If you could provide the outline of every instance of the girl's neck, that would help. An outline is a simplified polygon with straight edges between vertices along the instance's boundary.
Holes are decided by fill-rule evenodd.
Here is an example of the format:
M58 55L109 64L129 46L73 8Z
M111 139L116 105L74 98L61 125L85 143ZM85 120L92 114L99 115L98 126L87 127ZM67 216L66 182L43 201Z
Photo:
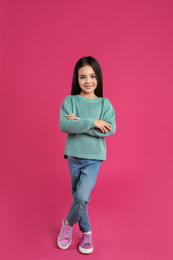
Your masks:
M93 93L85 93L81 92L79 95L83 97L91 99L94 99L99 98Z

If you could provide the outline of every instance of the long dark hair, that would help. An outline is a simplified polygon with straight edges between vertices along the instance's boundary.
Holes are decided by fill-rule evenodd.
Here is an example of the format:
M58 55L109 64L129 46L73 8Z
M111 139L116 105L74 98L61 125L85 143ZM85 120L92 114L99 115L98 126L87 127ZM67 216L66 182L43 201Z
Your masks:
M79 87L78 76L78 70L82 67L86 65L88 65L92 67L96 75L97 83L97 87L95 90L95 95L99 97L103 97L103 80L101 68L98 62L94 57L90 56L86 56L78 60L75 66L73 76L72 82L71 95L75 95L80 94L81 90L80 85Z

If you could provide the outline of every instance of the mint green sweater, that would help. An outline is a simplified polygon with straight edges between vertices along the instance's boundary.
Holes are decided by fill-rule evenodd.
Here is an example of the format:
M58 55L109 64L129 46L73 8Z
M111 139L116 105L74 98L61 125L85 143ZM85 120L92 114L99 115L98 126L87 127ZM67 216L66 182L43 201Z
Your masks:
M114 134L116 130L115 116L115 112L113 107L108 99L100 97L95 99L91 99L78 95L67 95L63 101L60 110L60 130L67 133L64 157L66 159L68 155L80 158L102 160L106 160L106 146L105 137ZM103 133L97 128L95 128L95 119L104 120L112 125L112 129L110 132L107 128L107 133ZM81 118L77 120L66 119L66 115L70 114L70 112L76 116Z

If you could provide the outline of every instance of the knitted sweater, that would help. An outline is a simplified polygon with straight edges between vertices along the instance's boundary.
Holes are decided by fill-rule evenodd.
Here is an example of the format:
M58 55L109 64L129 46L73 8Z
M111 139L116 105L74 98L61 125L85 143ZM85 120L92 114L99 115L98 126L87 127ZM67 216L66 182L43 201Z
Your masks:
M63 101L60 110L60 130L67 133L64 157L66 159L68 155L71 156L80 158L102 160L106 160L106 146L105 137L114 134L116 130L115 116L115 112L113 107L108 99L100 97L95 99L86 98L82 96L78 95L67 95ZM111 124L113 130L109 131L107 128L107 133L103 133L97 128L95 128L95 119L103 120ZM70 114L70 112L76 116L81 118L76 120L66 119L66 115Z

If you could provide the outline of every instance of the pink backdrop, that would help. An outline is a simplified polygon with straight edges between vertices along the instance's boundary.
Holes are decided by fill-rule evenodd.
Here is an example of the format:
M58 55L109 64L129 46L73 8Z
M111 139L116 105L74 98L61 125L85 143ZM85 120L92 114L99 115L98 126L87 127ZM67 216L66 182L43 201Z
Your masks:
M107 138L107 160L102 164L97 184L92 193L89 209L95 249L89 259L154 260L173 258L172 246L173 240L172 178L173 138L172 104L173 84L172 78L173 42L173 5L171 0L145 0L110 0L102 2L98 0L79 1L27 0L1 1L1 60L0 113L1 124L0 202L0 259L5 260L65 259L72 258L79 259L83 257L78 251L77 247L81 237L78 226L74 226L73 242L69 249L64 251L57 248L56 241L63 217L67 215L72 199L70 188L70 181L67 162L63 157L66 134L59 131L59 110L64 97L70 93L73 70L76 62L81 57L91 55L97 59L102 67L104 83L104 96L109 98L115 109L117 128L116 134Z

